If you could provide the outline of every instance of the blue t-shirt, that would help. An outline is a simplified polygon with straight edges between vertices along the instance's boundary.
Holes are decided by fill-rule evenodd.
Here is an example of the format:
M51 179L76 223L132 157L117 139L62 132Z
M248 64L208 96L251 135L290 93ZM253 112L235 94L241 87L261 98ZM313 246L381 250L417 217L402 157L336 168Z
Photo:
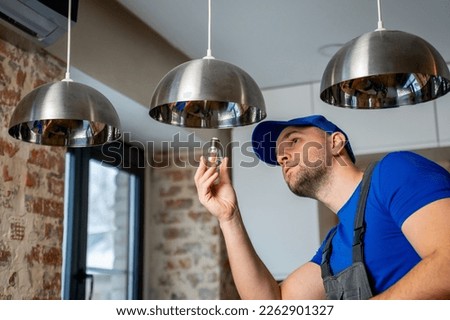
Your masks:
M364 238L364 260L374 294L382 293L401 278L421 260L419 256L401 231L402 224L409 216L422 207L434 201L445 198L450 197L450 174L443 168L428 159L411 152L395 152L387 155L378 163L373 172L370 189L367 201L365 218L366 224L366 232ZM361 185L359 185L350 198L338 212L339 223L336 227L337 231L332 241L332 255L330 261L332 271L335 275L352 264L352 247L354 222ZM311 261L320 265L322 258L322 250L324 246L325 240Z

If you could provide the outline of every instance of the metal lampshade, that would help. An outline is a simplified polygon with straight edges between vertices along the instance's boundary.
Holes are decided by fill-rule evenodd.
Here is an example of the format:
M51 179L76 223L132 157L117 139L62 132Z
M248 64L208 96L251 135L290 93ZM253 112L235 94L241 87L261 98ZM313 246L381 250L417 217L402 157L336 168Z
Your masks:
M336 106L361 109L374 109L396 107L403 105L411 105L432 100L446 94L450 89L450 72L444 60L437 50L427 42L419 37L405 32L381 29L364 34L352 40L346 44L335 54L326 67L322 78L320 96L323 101Z
M19 103L15 109L10 120L9 133L12 137L23 141L37 144L53 146L84 147L99 145L114 141L120 137L120 121L116 111L108 99L96 90L86 85L74 82L70 78L70 71L71 17L72 1L68 0L67 28L68 32L67 51L67 65L66 76L63 81L43 85L28 93Z
M252 124L263 120L266 116L265 103L261 92L255 81L243 70L227 62L206 57L202 59L193 60L180 65L170 71L159 83L153 95L150 106L150 116L161 122L182 127L201 128L228 128Z
M10 122L9 134L13 137L24 141L43 145L58 146L83 147L99 145L116 140L120 137L120 122L116 111L108 99L96 90L86 85L71 81L60 81L53 83L42 85L26 95L19 103L12 115Z

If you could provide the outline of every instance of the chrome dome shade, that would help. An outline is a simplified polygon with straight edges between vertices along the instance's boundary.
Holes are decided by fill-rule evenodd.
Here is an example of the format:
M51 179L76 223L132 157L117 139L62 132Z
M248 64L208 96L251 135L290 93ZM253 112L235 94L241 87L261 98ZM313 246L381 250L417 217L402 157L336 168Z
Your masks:
M19 102L13 113L10 121L9 134L13 137L22 141L52 146L85 147L99 145L117 140L120 136L120 121L116 111L108 99L99 92L92 88L83 84L71 81L61 81L40 86L29 93Z
M163 123L184 127L197 128L228 128L247 125L259 122L266 117L265 103L261 92L255 81L243 70L229 63L212 58L207 58L193 60L180 65L169 71L157 86L152 97L149 114L154 119Z
M396 107L403 105L411 105L429 101L437 98L447 93L450 89L450 74L447 65L437 50L427 42L419 37L404 32L382 29L367 33L350 41L335 54L328 64L322 77L320 98L325 102L336 106L361 109L374 109Z

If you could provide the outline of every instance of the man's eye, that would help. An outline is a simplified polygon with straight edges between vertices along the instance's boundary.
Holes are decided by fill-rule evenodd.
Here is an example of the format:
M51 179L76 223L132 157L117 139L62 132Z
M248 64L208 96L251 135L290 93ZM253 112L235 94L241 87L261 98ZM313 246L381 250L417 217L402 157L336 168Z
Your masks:
M300 140L297 138L293 138L292 141L294 144L298 142Z

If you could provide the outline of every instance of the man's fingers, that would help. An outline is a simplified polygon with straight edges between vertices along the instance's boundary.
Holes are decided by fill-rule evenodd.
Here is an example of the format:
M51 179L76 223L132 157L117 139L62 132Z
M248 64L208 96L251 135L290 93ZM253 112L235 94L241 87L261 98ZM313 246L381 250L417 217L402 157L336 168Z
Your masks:
M197 181L204 173L207 169L207 167L205 163L204 158L202 155L200 158L199 165L194 176L194 180Z
M217 179L218 175L216 171L216 168L212 167L208 168L204 162L204 158L202 157L201 156L200 163L200 164L195 174L194 179L199 195L205 195L209 193L210 189L211 186L216 179Z
M219 168L220 172L220 176L221 182L226 183L230 183L231 181L229 173L228 165L229 163L229 158L227 157L225 157L222 162Z

